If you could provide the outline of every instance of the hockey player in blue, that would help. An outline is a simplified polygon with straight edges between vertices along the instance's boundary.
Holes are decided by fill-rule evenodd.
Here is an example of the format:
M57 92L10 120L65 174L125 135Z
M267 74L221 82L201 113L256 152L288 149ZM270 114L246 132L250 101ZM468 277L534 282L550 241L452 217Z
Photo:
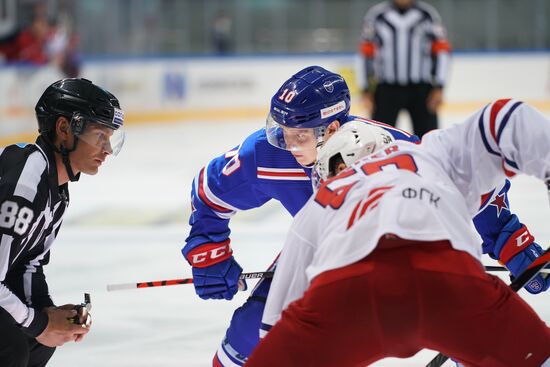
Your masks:
M182 252L192 268L196 293L203 299L232 299L237 290L246 288L246 284L238 279L242 271L231 250L229 223L231 217L238 211L259 207L272 199L278 200L293 217L313 194L310 179L312 166L316 159L316 149L342 125L351 120L360 120L366 123L382 127L396 139L418 142L418 137L378 122L349 116L350 102L349 89L341 76L314 65L302 70L286 81L272 98L270 111L265 128L252 133L241 144L209 162L199 173L193 181L191 197L193 209L190 219L191 230ZM259 332L263 310L270 285L270 279L263 279L256 286L248 300L233 315L230 325L213 361L213 366L242 366L259 341Z
M285 82L273 97L266 127L251 134L240 145L209 162L199 173L193 182L192 191L193 212L190 218L191 230L182 253L191 264L196 292L203 299L231 299L239 288L238 276L243 271L233 256L230 246L229 220L236 212L261 206L271 199L278 200L293 217L313 194L310 179L311 167L315 162L317 145L336 130L340 125L357 118L349 115L350 103L349 90L342 76L315 66L300 71ZM271 280L263 279L258 284L245 304L235 311L230 326L214 360L214 365L231 366L242 365L259 340L259 329L265 301ZM418 142L418 137L374 121L364 120L368 124L385 127L396 139Z

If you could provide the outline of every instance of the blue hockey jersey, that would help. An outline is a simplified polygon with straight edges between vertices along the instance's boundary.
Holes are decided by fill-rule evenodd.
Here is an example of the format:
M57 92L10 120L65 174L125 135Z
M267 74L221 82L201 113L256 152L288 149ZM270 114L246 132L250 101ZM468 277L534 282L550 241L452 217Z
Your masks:
M290 152L272 146L267 140L265 129L260 129L250 135L238 146L212 160L202 169L193 181L191 194L192 212L189 222L192 228L182 251L184 256L195 247L204 243L221 242L228 239L230 234L229 225L230 218L238 211L259 207L272 199L278 200L293 217L300 210L312 194L311 175L311 168L306 168L300 165ZM392 134L395 139L419 142L418 137L401 130L382 123L349 115L348 121L357 120L383 128Z

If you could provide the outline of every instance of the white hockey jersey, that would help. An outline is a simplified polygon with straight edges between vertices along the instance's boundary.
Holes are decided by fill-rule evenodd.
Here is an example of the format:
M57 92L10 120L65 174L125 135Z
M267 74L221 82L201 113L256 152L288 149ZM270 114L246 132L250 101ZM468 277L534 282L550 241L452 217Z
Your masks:
M481 256L479 238L472 225L471 218L479 210L481 196L507 177L521 171L545 180L550 179L550 122L530 107L517 101L501 100L488 106L459 125L433 132L425 136L420 146L399 141L381 152L362 159L333 179L327 182L295 217L279 260L263 316L261 336L274 324L288 304L301 297L313 278L322 272L352 264L372 252L381 236L391 232L403 238L428 241L448 239L455 249L467 252L479 260Z
M488 105L468 118L463 123L444 129L434 130L423 137L422 144L437 159L467 200L472 216L479 208L479 195L484 194L498 186L507 177L512 177L519 172L534 176L546 182L550 181L550 121L539 112L523 102L511 99L502 99Z

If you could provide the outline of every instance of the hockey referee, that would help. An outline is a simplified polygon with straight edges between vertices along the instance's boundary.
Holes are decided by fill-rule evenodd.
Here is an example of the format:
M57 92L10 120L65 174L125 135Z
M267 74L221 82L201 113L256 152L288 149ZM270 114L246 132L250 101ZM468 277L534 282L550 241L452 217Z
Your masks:
M367 13L364 19L362 41L360 47L360 66L358 70L358 81L363 93L363 101L367 110L372 110L372 119L395 126L399 111L405 108L410 114L415 134L421 137L427 132L438 127L437 110L443 100L443 89L447 76L450 57L450 45L446 37L446 32L438 13L431 5L415 0L392 0L375 5Z
M39 133L35 144L18 144L0 148L0 366L7 367L45 366L58 346L70 341L80 341L89 330L89 325L80 319L74 305L69 304L56 307L49 294L43 267L48 263L50 249L59 231L69 200L68 181L77 181L81 173L94 175L108 156L117 154L122 146L124 138L122 129L123 115L117 99L110 93L84 79L65 79L54 83L45 90L35 107Z

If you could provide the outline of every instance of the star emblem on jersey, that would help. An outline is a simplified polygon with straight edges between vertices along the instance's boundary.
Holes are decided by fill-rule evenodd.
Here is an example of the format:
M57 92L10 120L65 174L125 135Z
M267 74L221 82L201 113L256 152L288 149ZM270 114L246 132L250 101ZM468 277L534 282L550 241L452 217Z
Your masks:
M499 217L503 209L509 210L509 209L504 199L504 194L499 194L501 195L497 195L493 201L488 204L496 207L497 209L497 217Z

